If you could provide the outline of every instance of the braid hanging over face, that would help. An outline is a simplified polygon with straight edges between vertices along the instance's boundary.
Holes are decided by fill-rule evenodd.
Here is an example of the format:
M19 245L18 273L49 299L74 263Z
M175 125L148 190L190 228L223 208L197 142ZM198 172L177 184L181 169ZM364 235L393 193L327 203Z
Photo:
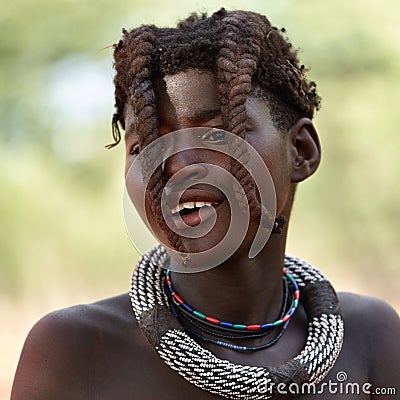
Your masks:
M120 127L125 130L124 118L127 103L131 105L134 111L140 151L159 137L156 103L151 80L158 76L172 75L190 68L202 69L216 73L218 90L221 103L221 113L225 129L245 139L246 135L246 100L249 95L261 96L266 99L270 107L273 123L278 130L286 131L301 117L313 118L314 109L319 109L320 99L316 91L316 84L307 80L304 74L306 70L303 65L299 65L297 53L279 30L271 25L267 18L256 13L243 11L228 11L222 9L210 16L193 14L178 24L176 28L159 28L152 25L144 25L130 31L123 30L123 38L114 46L115 88L115 112L112 119L112 129L114 142L106 147L111 148L119 143L121 139ZM158 223L165 233L172 247L181 252L186 252L181 238L168 227L161 212L161 195L165 185L160 167L156 168L149 182L147 195ZM246 193L252 218L258 221L261 214L260 205L255 196L255 184L244 166L232 158L231 164L232 172L238 180Z

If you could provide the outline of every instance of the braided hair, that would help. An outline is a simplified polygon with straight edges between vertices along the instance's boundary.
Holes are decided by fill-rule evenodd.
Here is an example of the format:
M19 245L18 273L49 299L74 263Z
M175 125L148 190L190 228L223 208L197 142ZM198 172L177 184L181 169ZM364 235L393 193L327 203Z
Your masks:
M222 118L225 129L245 139L246 135L246 100L249 95L261 96L268 102L274 126L281 131L286 131L301 117L313 118L314 110L320 108L320 98L316 91L316 84L305 77L306 68L298 62L297 52L283 36L284 29L279 30L270 24L267 18L257 13L244 11L227 11L223 8L209 17L205 14L193 14L179 23L176 28L159 28L153 25L144 25L130 31L124 30L122 39L114 45L115 89L115 112L112 119L112 130L114 142L106 147L111 148L119 143L121 139L120 127L125 130L124 113L126 104L131 103L137 120L137 131L140 150L159 137L156 103L151 80L158 76L172 75L190 68L201 69L214 72L217 78L217 86L220 97ZM162 178L161 166L155 170L150 180L146 194L150 201L152 211L171 244L176 250L184 252L184 247L180 237L169 228L162 215L160 200L165 183ZM261 213L260 205L256 198L254 182L243 165L232 159L231 163L232 171L243 188L248 202L251 216L259 221Z

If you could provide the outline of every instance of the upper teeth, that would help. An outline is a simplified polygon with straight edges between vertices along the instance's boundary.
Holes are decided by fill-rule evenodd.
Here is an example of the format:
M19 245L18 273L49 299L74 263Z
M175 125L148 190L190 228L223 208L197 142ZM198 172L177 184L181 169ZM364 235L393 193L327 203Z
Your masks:
M192 209L196 207L211 206L219 203L212 202L196 201L194 202L187 202L181 203L172 209L171 210L172 214L178 213L180 211L185 208L188 209Z

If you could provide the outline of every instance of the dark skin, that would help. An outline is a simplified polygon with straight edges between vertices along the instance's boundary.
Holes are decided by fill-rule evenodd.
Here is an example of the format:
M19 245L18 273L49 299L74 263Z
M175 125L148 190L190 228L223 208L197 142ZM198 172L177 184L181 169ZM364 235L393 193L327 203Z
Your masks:
M89 305L81 305L54 312L41 319L30 332L23 350L13 386L12 400L37 399L216 399L220 397L206 392L188 383L162 361L141 332L134 317L128 295L124 294ZM255 227L253 223L243 244L233 256L217 268L197 274L173 274L174 286L179 293L198 309L226 320L247 323L274 320L279 312L282 300L281 267L285 251L286 233L272 235L264 249L253 259L247 258L247 252ZM339 294L345 325L345 339L339 358L324 382L337 382L336 375L339 371L346 371L349 382L372 383L374 387L396 387L399 394L398 369L400 362L400 349L396 344L400 333L400 321L395 311L381 300L352 294ZM247 102L248 122L247 140L256 148L268 166L276 187L278 215L289 217L296 184L309 176L317 169L320 158L320 148L316 131L309 119L302 118L286 133L278 132L273 126L265 100L250 97ZM220 110L214 76L210 73L190 70L155 82L161 134L193 126L222 127L220 113L200 118L202 110ZM253 353L244 354L210 344L201 343L218 357L242 364L263 366L280 364L297 355L304 345L307 332L307 319L304 309L300 307L282 338L271 348ZM166 178L185 165L205 160L229 168L226 157L207 150L195 154L189 150L170 157L165 167ZM224 232L229 212L227 204L222 204L218 211L216 226L201 243L191 239L184 243L194 249L213 245ZM136 135L130 128L135 122L128 104L126 115L126 170L135 157ZM382 396L363 394L342 394L339 398L354 399L395 399L397 396ZM323 395L305 395L298 397L304 399L318 398L329 399L338 397L325 390ZM247 340L246 345L259 345L266 339Z

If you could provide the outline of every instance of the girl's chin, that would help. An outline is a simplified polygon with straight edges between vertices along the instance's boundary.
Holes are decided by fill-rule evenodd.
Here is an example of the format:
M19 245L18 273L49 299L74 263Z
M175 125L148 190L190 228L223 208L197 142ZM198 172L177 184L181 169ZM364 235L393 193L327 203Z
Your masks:
M207 226L203 226L202 228L198 225L199 229L197 231L196 226L189 228L175 229L175 235L180 238L185 250L183 252L192 253L198 253L213 249L222 241L227 234L230 223L230 208L220 207L217 210L217 218L213 227L208 232ZM172 248L172 247L164 231L161 230L159 226L155 227L155 221L152 221L153 231L160 242L167 248ZM194 230L199 237L190 237L190 233L193 236ZM207 222L207 217L202 220ZM208 215L203 213L203 217Z
M211 250L217 246L221 241L224 237L226 233L217 235L211 231L202 237L198 238L194 238L186 237L183 235L178 235L180 238L185 250L183 251L186 253L198 253L207 251ZM162 243L168 248L172 248L172 246L167 240L162 240ZM179 249L173 249L177 251Z

